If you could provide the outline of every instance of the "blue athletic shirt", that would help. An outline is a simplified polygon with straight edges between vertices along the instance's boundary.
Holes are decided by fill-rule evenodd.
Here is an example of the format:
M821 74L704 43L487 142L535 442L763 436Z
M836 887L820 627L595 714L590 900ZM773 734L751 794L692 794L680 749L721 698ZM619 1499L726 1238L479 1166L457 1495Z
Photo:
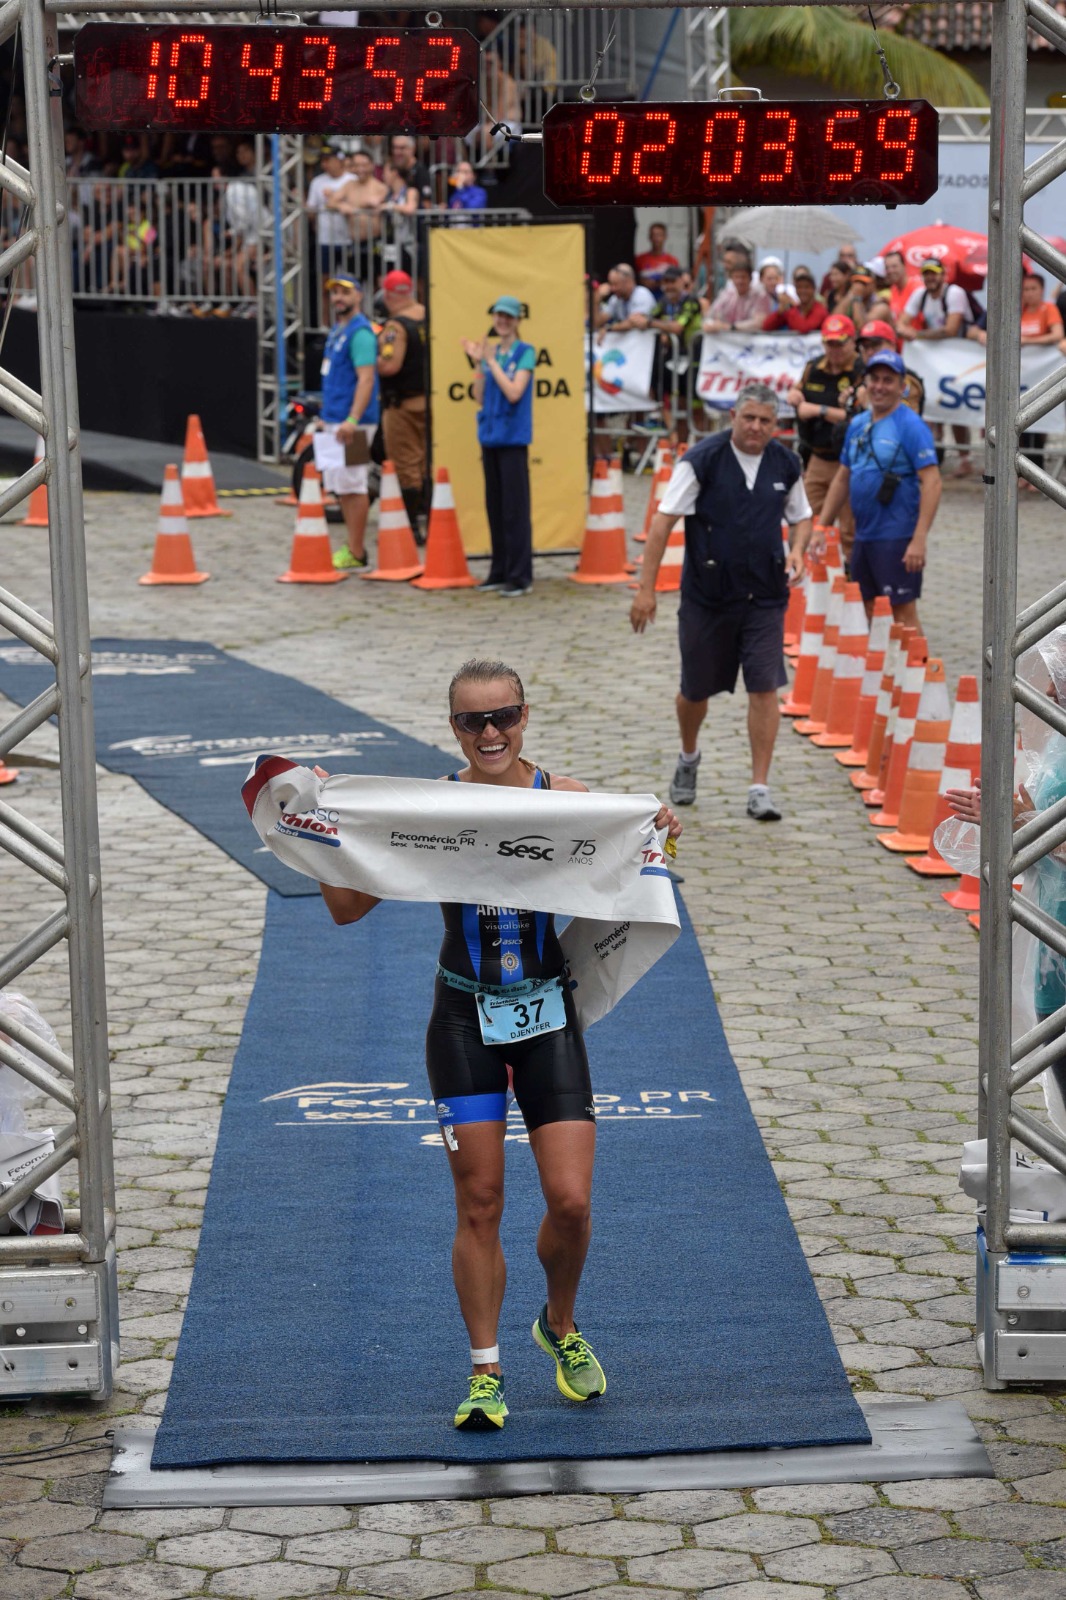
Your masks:
M902 402L891 413L875 422L869 412L859 413L848 426L840 460L850 471L850 502L856 525L856 539L875 541L912 539L920 502L919 470L938 464L934 442L929 426ZM890 471L901 479L889 505L882 505L876 500L884 477Z
M487 904L442 903L445 931L439 957L440 965L451 972L495 988L534 978L556 977L563 970L564 960L551 913ZM550 782L538 767L532 788L550 788Z
M516 403L507 400L486 364L482 363L484 389L481 409L478 414L478 441L484 447L528 446L532 441L533 379L528 383L524 393ZM535 348L517 339L507 352L497 352L498 365L510 379L519 371L535 371Z
M376 367L377 341L370 321L360 312L350 319L334 327L327 338L322 365L322 420L333 425L346 421L351 411L357 382L356 367ZM380 420L379 386L376 371L370 402L359 421L372 426Z

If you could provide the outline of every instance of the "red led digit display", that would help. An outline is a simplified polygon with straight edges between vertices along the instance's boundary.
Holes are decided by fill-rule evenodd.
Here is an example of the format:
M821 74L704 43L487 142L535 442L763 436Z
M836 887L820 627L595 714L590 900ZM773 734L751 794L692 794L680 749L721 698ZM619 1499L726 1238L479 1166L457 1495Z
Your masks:
M746 102L556 105L547 113L543 123L544 190L555 204L822 204L832 203L893 205L922 202L936 192L938 177L938 114L928 102Z
M74 38L77 122L89 130L157 130L342 134L407 132L437 136L467 134L478 122L479 45L466 31L358 28L314 29L291 26L174 26L87 24Z

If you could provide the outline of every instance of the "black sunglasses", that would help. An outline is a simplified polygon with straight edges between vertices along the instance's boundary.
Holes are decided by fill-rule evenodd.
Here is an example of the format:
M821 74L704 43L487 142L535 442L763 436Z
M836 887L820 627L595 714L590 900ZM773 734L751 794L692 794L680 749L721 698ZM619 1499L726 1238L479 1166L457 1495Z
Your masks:
M469 735L481 734L489 723L499 732L506 732L518 725L525 707L523 703L484 712L476 712L472 711L453 713L453 719L457 727L463 732Z

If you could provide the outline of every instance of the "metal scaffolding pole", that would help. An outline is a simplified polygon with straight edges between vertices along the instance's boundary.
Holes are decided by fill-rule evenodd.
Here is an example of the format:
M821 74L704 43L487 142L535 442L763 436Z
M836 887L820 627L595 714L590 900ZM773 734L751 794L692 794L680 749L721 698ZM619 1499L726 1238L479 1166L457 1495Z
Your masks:
M728 83L730 68L729 5L719 5L692 10L684 17L686 78L688 97L692 100L711 100L716 98L720 88Z
M0 12L2 38L21 27L28 138L28 171L9 161L0 165L0 188L22 203L25 255L35 257L41 393L0 369L0 407L34 426L44 439L44 463L24 474L7 500L14 503L42 481L48 485L52 622L14 595L0 588L0 623L55 667L55 686L0 729L0 755L8 754L29 731L54 715L58 724L63 842L51 837L16 806L0 807L0 849L58 889L63 902L0 958L0 988L29 971L41 956L65 939L68 959L71 1053L53 1050L0 1011L0 1031L14 1042L3 1047L3 1060L74 1116L56 1136L54 1153L0 1198L0 1218L29 1198L40 1179L77 1161L79 1213L62 1236L0 1236L0 1324L10 1331L0 1336L0 1395L76 1391L103 1398L110 1394L118 1343L114 1197L94 745L90 681L90 643L74 354L71 249L64 174L60 88L49 65L57 53L57 27L40 0L14 0Z
M303 140L301 136L259 135L256 139L256 182L258 201L257 286L257 435L259 460L274 463L281 461L286 407L290 394L303 386L304 332L308 311L305 269L307 231L305 226Z

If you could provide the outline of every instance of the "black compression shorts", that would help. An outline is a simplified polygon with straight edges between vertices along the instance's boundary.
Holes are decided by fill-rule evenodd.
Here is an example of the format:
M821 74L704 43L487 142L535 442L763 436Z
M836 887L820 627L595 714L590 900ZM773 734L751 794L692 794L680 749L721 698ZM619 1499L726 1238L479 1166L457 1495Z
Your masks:
M473 995L448 986L438 976L426 1040L427 1070L441 1125L506 1120L509 1065L512 1070L515 1097L529 1131L555 1121L596 1121L586 1049L570 992L564 989L567 1027L503 1046L483 1043Z

